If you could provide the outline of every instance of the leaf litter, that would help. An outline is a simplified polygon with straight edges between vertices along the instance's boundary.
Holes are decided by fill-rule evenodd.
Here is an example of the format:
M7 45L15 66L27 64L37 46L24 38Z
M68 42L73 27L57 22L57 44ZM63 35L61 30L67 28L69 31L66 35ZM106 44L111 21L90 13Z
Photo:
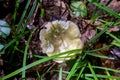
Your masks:
M40 46L41 41L39 39L39 32L48 21L61 20L68 20L72 21L78 25L81 33L82 33L82 37L81 38L84 43L86 43L94 37L99 31L99 30L100 29L96 30L96 27L101 28L105 28L100 25L105 23L101 23L98 19L97 21L96 19L94 23L91 23L89 19L90 19L91 15L90 13L91 13L95 10L95 6L89 3L87 5L91 7L88 7L88 14L86 18L83 18L79 16L75 18L74 19L71 15L72 12L70 8L70 3L73 1L69 0L40 0L41 3L43 8L44 8L44 16L40 17L39 15L41 12L40 6L35 10L33 15L30 21L28 26L28 30L33 29L31 28L36 28L32 35L31 41L30 41L28 53L31 53L27 59L27 64L35 61L39 58L35 57L36 55L45 56L46 56L43 52L42 54L42 49ZM27 80L37 80L37 76L36 71L39 71L41 75L42 74L45 72L48 72L46 75L44 75L43 80L54 80L58 79L58 73L56 72L49 72L50 71L55 70L59 70L59 69L61 65L58 64L51 60L52 61L49 61L34 67L28 70L27 75ZM22 63L21 60L15 59L17 65L11 65L10 66L8 62L10 59L6 59L8 58L8 56L4 57L6 54L7 56L7 51L5 51L4 54L0 55L0 60L4 61L0 64L0 77L1 77L13 71L22 65L17 63ZM15 4L16 3L12 3L11 0L5 0L3 3L2 7L0 9L4 11L5 14L1 14L0 17L0 18L4 18L10 24L12 23L13 15L13 11ZM88 45L88 46L93 48L94 49L98 49L104 47L112 42L113 40L105 34L104 34L98 39L97 39L93 46ZM119 57L117 61L115 61L103 59L98 60L101 61L101 66L107 67L120 70L119 64L120 65L119 61ZM21 54L25 47L25 44L27 40L29 34L27 35L25 35L20 41L18 49L15 53L19 53L12 58L18 57L20 59L22 59L22 55ZM96 51L96 53L101 55L110 56L111 58L111 53L112 55L112 57L116 56L113 54L114 51L118 50L118 52L120 52L118 49L120 48L118 47L119 48L113 47L109 49L99 50L101 51ZM112 0L112 1L108 6L112 9L117 12L120 12L119 9L120 1L116 0ZM10 32L13 33L5 39L0 38L0 42L6 42L12 39L14 32ZM118 33L119 32L119 28L117 27L113 27L109 29L108 32ZM62 66L63 66L63 70L68 71L70 68L65 64L67 63L63 63ZM25 5L27 1L23 0L21 2L21 6L18 8L22 8L22 5ZM107 1L110 1L108 0L101 0L102 5L103 4L106 4ZM11 79L21 79L20 76L20 75L16 76ZM22 12L18 11L17 16L21 17ZM66 74L63 74L63 80L65 80ZM111 73L114 75L120 76L120 75L116 73ZM87 50L88 48L86 45L84 49ZM14 60L10 62L14 64ZM9 65L9 67L7 68L9 69L4 68ZM16 22L16 25L18 25L18 22ZM105 18L109 19L109 17L107 17ZM10 11L5 11L5 10L9 10ZM18 20L19 22L19 18L17 18ZM19 50L23 50L22 51L19 51ZM12 7L12 8L10 7L11 5ZM93 62L95 61L93 60L92 60ZM14 67L15 69L12 68ZM113 51L112 53L111 52L112 51ZM32 77L31 75L32 73ZM36 74L33 74L34 73Z

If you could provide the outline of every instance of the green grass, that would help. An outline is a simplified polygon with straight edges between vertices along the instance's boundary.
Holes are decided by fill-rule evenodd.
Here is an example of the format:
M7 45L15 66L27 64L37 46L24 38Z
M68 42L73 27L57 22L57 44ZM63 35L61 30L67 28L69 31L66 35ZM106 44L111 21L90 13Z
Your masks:
M14 11L13 18L12 27L13 25L13 30L15 30L15 23L17 15L17 11L19 7L20 1L21 0L16 0L15 10Z
M26 71L24 70L30 69L30 68L45 62L60 56L61 55L75 53L77 53L81 51L80 49L75 49L77 50L72 50L65 52L55 55L53 55L53 56L42 59L36 61L21 68L7 75L0 79L4 79L2 80L7 79L20 73L21 72Z
M106 6L103 5L98 2L95 1L97 0L87 0L96 6L102 9L107 12L111 15L112 15L116 18L120 18L120 15Z
M106 11L111 17L111 15L115 18L110 22L107 23L109 24L103 24L104 28L93 37L85 46L88 45L92 45L92 47L83 50L83 51L79 57L74 60L74 63L69 64L67 65L71 66L69 71L65 71L62 66L57 70L49 70L45 72L42 74L41 75L39 71L36 71L36 73L38 77L39 80L42 80L42 76L43 78L45 74L52 72L56 72L60 75L58 75L58 80L62 80L63 73L67 75L65 80L69 80L73 79L78 80L82 79L89 80L95 80L106 79L111 80L116 79L120 79L118 76L111 75L111 72L120 73L120 70L113 69L100 66L94 65L87 59L87 56L91 57L97 58L103 59L114 60L114 59L107 56L96 54L97 51L102 51L100 50L108 49L112 46L114 45L116 46L120 46L120 45L117 44L120 43L120 39L115 35L114 35L111 33L107 32L107 30L117 24L120 24L116 21L120 18L120 15L114 11L110 9L105 5L104 6L95 0L89 0L87 1L91 3L94 5L98 8L102 9L103 10L99 12ZM44 11L45 11L41 3L38 2L38 0L34 0L33 6L31 8L29 12L27 12L28 7L29 8L31 1L32 0L28 0L28 1L25 7L22 15L18 24L17 28L15 28L15 24L17 11L19 7L20 0L17 0L16 3L14 13L13 21L12 26L13 26L14 34L12 38L9 42L7 42L4 48L1 52L2 53L8 51L7 55L10 54L11 54L11 59L13 58L12 56L16 54L17 54L16 51L21 52L19 53L23 54L22 65L21 67L14 71L6 75L1 78L0 79L1 80L5 80L15 76L22 73L22 74L21 78L24 79L26 78L26 74L29 69L36 66L51 60L56 58L57 57L61 56L61 55L74 53L81 52L81 50L79 49L67 51L56 55L54 55L50 57L35 55L33 55L37 60L29 64L27 64L27 60L28 52L30 41L32 37L33 33L36 29L27 31L26 30L27 25L28 25L31 18L34 13L34 11L37 5L39 4L41 8L41 12L40 17L44 17ZM93 44L96 43L97 39L99 39L102 34L106 34L116 41L117 42L113 42L106 46L101 48L95 49L93 48ZM29 35L27 41L25 45L25 49L23 50L19 49L20 41L21 38L25 36L25 35ZM93 21L100 18L102 20L100 16L101 16L100 14L96 16L95 16ZM105 74L99 73L95 70L100 70L105 72L103 73ZM23 26L22 25L25 19L26 15L27 17L27 18L24 25ZM94 12L93 14L95 14ZM92 16L91 18L93 18ZM22 26L22 28L20 27Z
M59 71L59 79L57 80L62 80L62 66Z

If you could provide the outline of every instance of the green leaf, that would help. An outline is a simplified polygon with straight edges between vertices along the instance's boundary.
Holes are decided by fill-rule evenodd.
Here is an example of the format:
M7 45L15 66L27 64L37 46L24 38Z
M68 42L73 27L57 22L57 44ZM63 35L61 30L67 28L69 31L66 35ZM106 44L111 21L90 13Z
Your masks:
M84 3L81 1L74 1L76 2L72 2L70 6L71 10L73 11L72 16L74 17L78 17L79 16L83 17L83 18L87 16L87 8L85 4L86 3Z
M6 21L2 20L0 20L0 36L4 38L5 38L10 34L10 30L9 25Z
M0 52L4 47L4 45L0 43Z

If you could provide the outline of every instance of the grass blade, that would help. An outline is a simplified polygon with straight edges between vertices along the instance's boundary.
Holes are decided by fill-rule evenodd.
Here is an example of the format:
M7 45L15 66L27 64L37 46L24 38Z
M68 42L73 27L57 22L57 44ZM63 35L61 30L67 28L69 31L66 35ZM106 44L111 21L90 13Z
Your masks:
M18 26L15 32L15 36L16 35L18 34L23 21L28 8L30 4L31 0L28 0L27 4L26 5L21 18L19 24L18 22Z
M62 80L62 66L59 71L59 80Z
M24 50L23 63L23 68L26 64L27 56L29 44L32 36L32 32L31 35L30 35L26 44L25 50ZM25 72L24 70L22 73L22 79L24 79L26 77ZM34 33L35 28L33 31Z
M80 80L79 79L81 76L86 67L87 63L85 64L84 64L78 75L76 80Z
M94 37L88 42L90 43L94 43L96 40L98 38L110 28L115 22L112 22L107 26L100 32Z
M17 11L19 7L20 1L22 0L16 0L16 3L14 12L13 17L13 21L12 26L16 25L15 24L16 19ZM15 30L15 27L12 28Z
M99 78L104 78L109 79L110 78L118 80L120 79L120 77L114 76L110 76L97 74L95 75ZM85 76L90 77L94 77L93 74L85 74Z
M92 66L89 62L88 65L88 66L94 78L94 80L98 80L98 79Z
M70 78L74 75L78 68L78 66L80 63L81 57L79 57L76 61L71 70L66 78L66 80L70 80Z
M106 11L110 14L111 14L116 18L120 18L120 15L106 6L99 3L93 0L87 0L96 6Z
M30 64L26 65L26 66L19 69L15 71L14 71L11 73L1 78L0 79L3 80L7 79L18 74L23 71L35 66L42 63L50 60L62 55L67 54L76 53L81 52L81 49L74 49L76 50L71 50L57 54L58 55L54 55L50 57L38 60Z

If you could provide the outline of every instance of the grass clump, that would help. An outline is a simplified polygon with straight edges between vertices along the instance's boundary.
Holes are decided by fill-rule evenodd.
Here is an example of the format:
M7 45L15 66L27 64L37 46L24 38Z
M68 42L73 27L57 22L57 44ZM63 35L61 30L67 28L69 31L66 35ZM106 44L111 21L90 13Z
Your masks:
M11 31L10 35L5 38L0 38L0 47L2 43L6 44L0 48L0 59L2 59L4 64L2 66L0 63L1 68L4 72L3 76L1 75L0 74L1 80L12 79L28 79L28 78L32 79L32 78L40 80L44 79L55 80L53 79L64 80L83 80L81 79L90 80L112 80L114 79L119 80L120 78L119 79L120 70L118 70L117 64L119 64L118 59L119 56L112 54L112 57L111 54L111 47L117 46L118 47L120 46L119 31L109 31L109 29L113 29L117 26L118 30L119 28L119 21L120 15L116 12L108 7L112 0L106 3L106 5L101 4L99 0L84 0L86 7L87 12L84 17L79 15L75 17L70 16L72 13L70 7L70 3L75 2L73 1L65 0L61 0L57 2L56 0L51 1L51 2L48 0L44 1L40 1L36 0L32 1L30 0L21 2L20 0L16 0L14 6L13 17L10 25ZM68 20L75 22L79 25L82 35L86 35L87 34L87 36L82 36L85 45L82 53L75 58L65 62L59 64L53 61L52 60L66 54L78 53L81 52L81 49L76 49L67 51L51 56L47 57L45 53L42 53L42 50L40 46L39 33L39 32L43 27L46 22L56 20L61 20L59 19ZM21 8L21 4L25 6L23 12L18 12ZM90 10L90 7L87 7L88 3L89 4L93 6L93 10ZM96 31L95 35L94 35L88 31L91 31L91 30ZM98 20L100 24L100 25L96 26L95 24ZM0 1L0 3L5 3L2 1ZM89 34L86 33L87 30ZM91 38L90 33L92 36ZM19 15L20 19L18 17ZM88 22L86 21L89 20Z

